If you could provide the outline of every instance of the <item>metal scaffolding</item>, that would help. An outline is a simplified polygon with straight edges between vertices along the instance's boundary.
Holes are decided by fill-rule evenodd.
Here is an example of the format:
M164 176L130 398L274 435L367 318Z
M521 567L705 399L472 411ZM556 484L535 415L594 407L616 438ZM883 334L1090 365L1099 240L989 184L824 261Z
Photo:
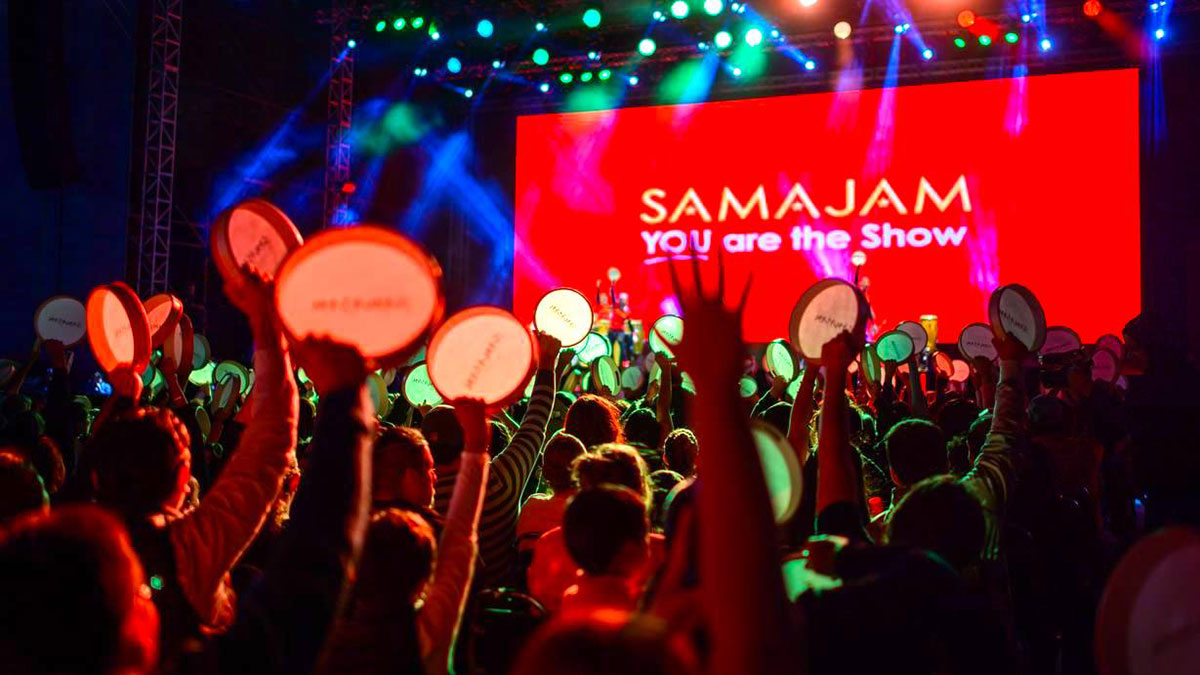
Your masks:
M182 0L153 0L151 24L151 40L147 95L147 113L136 283L138 291L143 297L168 290L176 140L176 122L178 105Z
M350 224L352 217L348 206L350 194L345 188L350 179L350 139L353 103L354 51L349 45L354 21L365 10L352 0L334 0L328 20L331 26L330 63L327 114L324 227Z

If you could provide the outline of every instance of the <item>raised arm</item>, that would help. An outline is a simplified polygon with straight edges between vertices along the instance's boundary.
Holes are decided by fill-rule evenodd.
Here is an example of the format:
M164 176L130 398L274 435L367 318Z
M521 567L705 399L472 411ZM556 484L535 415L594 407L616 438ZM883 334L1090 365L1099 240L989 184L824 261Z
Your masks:
M799 389L792 406L787 436L789 443L797 454L801 467L805 466L811 452L809 426L813 410L813 394L816 380L817 368L810 367L804 371Z
M520 428L507 447L492 462L492 470L512 494L513 508L517 508L521 490L535 467L545 436L546 427L555 399L556 364L561 343L550 336L539 333L539 364L535 379L534 390Z
M913 416L925 419L929 418L928 402L925 396L920 376L919 367L919 360L915 351L908 361L908 369L910 404L911 411Z
M673 370L671 360L664 355L655 353L655 361L659 365L661 376L661 382L656 403L656 415L661 431L661 438L665 440L674 429L671 413L673 401Z
M818 515L832 504L843 503L858 505L861 500L861 491L854 465L855 458L849 441L848 408L846 397L847 369L856 352L852 337L847 333L842 333L822 347L822 363L825 369L825 385L820 422L818 446L819 458L816 508Z

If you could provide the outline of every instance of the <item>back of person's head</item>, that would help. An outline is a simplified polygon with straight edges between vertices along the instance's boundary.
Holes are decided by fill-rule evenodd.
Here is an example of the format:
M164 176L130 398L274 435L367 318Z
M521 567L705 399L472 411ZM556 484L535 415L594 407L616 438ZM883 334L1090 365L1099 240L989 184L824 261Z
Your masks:
M572 472L572 465L576 459L582 456L587 452L581 441L573 435L563 432L554 436L546 445L542 460L542 476L555 494L572 490L576 485Z
M948 472L948 461L945 438L942 430L932 423L922 419L907 419L893 426L884 439L887 458L897 485L905 487L931 476Z
M582 396L571 405L567 412L564 425L564 430L580 439L587 448L608 443L623 442L623 434L619 418L619 411L614 405L603 398L592 394Z
M662 440L662 429L654 411L644 408L640 408L631 412L626 419L624 425L624 434L626 442L647 448L654 449L661 447Z
M49 499L42 480L34 466L21 455L10 449L0 450L0 524L5 523L20 515L31 512L44 512L49 510Z
M564 512L562 529L565 545L572 558L585 573L592 575L619 573L625 564L638 559L645 551L649 529L645 506L640 496L623 486L607 485L582 490L570 500Z
M576 483L581 490L608 484L623 486L642 496L647 509L650 503L649 473L646 463L636 450L626 445L614 443L595 446L589 454L579 457L571 467Z
M667 437L664 443L664 455L666 467L687 477L695 473L697 460L699 452L698 441L692 431L688 429L675 429Z
M414 603L432 572L436 560L437 544L432 528L423 517L412 511L389 507L374 514L369 524L357 570L356 603L387 604L398 602Z
M421 420L421 431L428 443L436 465L441 466L451 465L457 462L462 451L464 442L462 430L451 406L441 405L432 409Z
M158 659L158 618L144 583L143 570L118 519L93 506L67 506L47 515L37 514L18 519L0 538L0 669L3 673L149 673Z
M51 495L56 494L66 480L66 471L63 458L57 444L49 436L40 436L32 447L21 449L22 453L35 468L42 479L47 493Z
M179 508L183 500L190 471L190 444L187 430L170 411L156 408L144 408L128 411L124 416L107 421L92 439L87 450L94 464L97 501L127 516L137 517Z
M1028 410L1031 434L1038 436L1056 435L1066 433L1068 428L1066 407L1061 400L1054 396L1040 395L1035 397L1030 401Z
M665 504L668 496L676 486L684 480L684 476L674 471L667 469L663 469L652 472L649 477L652 488L653 501L651 519L656 526L662 524L665 511Z
M688 652L681 641L672 639L664 624L660 620L641 614L631 614L615 610L605 609L551 621L538 631L521 654L513 673L517 675L610 675L620 673L636 673L640 675L681 675L698 671L693 654Z
M372 497L374 501L404 500L416 506L427 507L433 502L435 477L434 464L429 445L419 431L406 427L390 427L381 432L374 440L372 458Z
M922 548L934 552L956 569L962 570L979 558L986 536L985 518L981 504L963 483L951 476L935 476L916 483L892 511L887 528L888 542Z
M776 429L782 434L786 436L788 432L792 408L791 404L780 402L772 405L759 415L762 420Z
M978 416L980 408L968 399L955 397L948 400L938 409L936 416L936 423L942 430L946 438L952 438L967 433L971 425Z

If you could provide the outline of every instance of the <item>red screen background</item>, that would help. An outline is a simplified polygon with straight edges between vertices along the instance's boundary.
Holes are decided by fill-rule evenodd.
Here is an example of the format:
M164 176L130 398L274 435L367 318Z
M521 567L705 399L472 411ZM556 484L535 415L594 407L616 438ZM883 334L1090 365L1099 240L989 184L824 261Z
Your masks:
M863 250L876 331L925 314L939 315L939 342L954 342L964 324L986 320L987 299L997 285L1016 282L1035 291L1050 324L1071 326L1087 342L1118 329L1140 309L1138 93L1136 69L1117 70L706 103L520 117L517 123L514 312L529 319L542 294L558 286L576 287L590 296L610 265L623 273L616 290L629 293L632 315L649 323L672 307L671 281L661 245L648 252L644 233L711 231L708 273L716 266L716 249L728 234L776 232L782 243L776 251L728 252L724 255L731 296L752 272L755 284L746 311L745 338L758 343L785 336L791 309L806 287L826 276L852 278L851 251ZM861 227L886 223L896 228L965 228L960 244L869 248ZM792 250L791 229L807 225L814 231L846 230L850 243L843 249ZM957 198L942 212L927 192L924 213L914 213L922 176L943 199L961 175L965 180L971 211ZM730 206L724 223L718 218L725 187L744 207L762 184L769 218L755 208L744 219ZM797 182L810 198L818 217L801 208L773 217ZM866 215L860 213L883 179L892 187L901 205L877 201ZM855 210L843 218L827 213L846 206L847 180L855 180ZM690 188L711 217L707 223L692 200L669 222ZM647 189L667 213L660 223L643 222L663 214L643 201Z

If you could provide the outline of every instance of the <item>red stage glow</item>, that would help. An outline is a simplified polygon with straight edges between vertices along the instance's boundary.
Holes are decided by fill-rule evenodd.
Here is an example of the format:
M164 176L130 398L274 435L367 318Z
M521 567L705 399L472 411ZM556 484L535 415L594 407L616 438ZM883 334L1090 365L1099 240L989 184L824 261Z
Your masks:
M714 274L717 249L723 250L730 288L739 290L752 272L755 280L746 316L746 338L761 343L786 336L790 312L802 292L820 277L854 278L851 252L864 251L875 335L925 314L937 314L942 342L953 341L966 324L986 320L988 297L999 284L1021 283L1036 293L1051 324L1070 326L1086 343L1115 330L1140 311L1140 264L1137 70L1130 69L897 88L886 96L894 102L881 110L882 89L735 101L521 117L518 122L514 283L514 313L528 322L541 295L556 287L592 288L613 265L623 272L617 289L630 295L631 315L648 325L675 307L667 265L694 247Z
M1087 0L1083 6L1083 11L1086 16L1095 18L1101 13L1103 6L1099 0Z

